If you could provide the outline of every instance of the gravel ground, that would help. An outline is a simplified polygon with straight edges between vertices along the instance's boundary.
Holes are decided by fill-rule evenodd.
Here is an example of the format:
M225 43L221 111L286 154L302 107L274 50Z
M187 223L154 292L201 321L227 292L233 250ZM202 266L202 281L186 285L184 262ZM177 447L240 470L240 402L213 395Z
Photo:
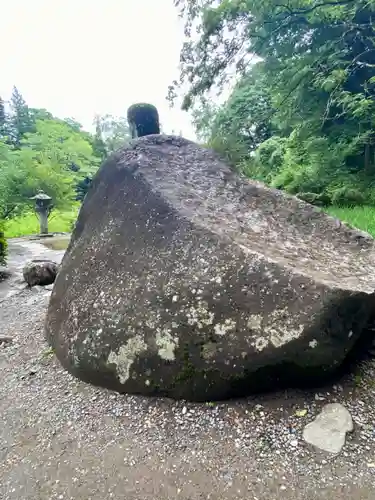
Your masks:
M239 499L256 500L375 499L375 363L368 361L361 364L353 374L319 391L290 391L224 403L198 404L120 395L84 384L64 372L44 341L43 323L50 292L43 289L22 290L0 302L0 335L13 338L11 342L0 343L0 412L2 423L0 430L0 499L5 500L73 499L86 500L124 499L129 500L205 499L220 500ZM341 454L334 456L312 449L302 440L302 428L318 414L322 406L329 402L341 402L350 412L356 425ZM296 411L308 409L306 416L298 418Z

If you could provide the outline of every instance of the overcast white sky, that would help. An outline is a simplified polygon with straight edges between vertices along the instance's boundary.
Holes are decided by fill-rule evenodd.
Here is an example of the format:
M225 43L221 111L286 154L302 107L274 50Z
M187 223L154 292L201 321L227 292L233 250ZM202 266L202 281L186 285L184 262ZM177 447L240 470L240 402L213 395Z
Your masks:
M0 57L0 94L5 100L9 99L13 85L17 86L30 106L44 108L61 118L72 117L90 129L95 114L110 114L126 116L127 107L135 102L150 102L157 106L163 128L167 132L182 130L184 136L194 139L194 133L188 116L177 108L171 111L165 98L168 86L177 75L179 55L183 35L181 22L173 5L173 0L14 0L1 4Z

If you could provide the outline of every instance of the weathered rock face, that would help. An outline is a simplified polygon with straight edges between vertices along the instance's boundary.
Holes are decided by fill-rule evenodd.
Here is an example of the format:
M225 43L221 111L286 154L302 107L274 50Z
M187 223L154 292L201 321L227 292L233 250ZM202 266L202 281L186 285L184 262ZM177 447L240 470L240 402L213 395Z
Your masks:
M31 287L38 285L43 286L52 284L55 280L58 272L58 264L52 261L43 259L34 259L26 264L23 270L23 276L28 285Z
M181 138L154 135L138 139L121 150L101 167L82 206L76 227L52 293L46 324L46 335L64 367L83 380L123 392L160 395L197 400L222 399L276 386L283 381L297 384L308 380L315 381L341 364L373 314L375 302L375 256L373 240L367 235L349 229L303 201L236 176L209 151Z

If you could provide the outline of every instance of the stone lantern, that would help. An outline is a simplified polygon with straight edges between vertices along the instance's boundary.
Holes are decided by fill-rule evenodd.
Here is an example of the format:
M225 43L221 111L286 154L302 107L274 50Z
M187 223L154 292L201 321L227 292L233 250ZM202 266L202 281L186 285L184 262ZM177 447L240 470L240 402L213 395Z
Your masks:
M31 198L31 199L35 200L35 208L34 206L35 211L38 215L40 223L40 235L48 235L48 218L52 208L52 198L45 193L41 189L37 195Z

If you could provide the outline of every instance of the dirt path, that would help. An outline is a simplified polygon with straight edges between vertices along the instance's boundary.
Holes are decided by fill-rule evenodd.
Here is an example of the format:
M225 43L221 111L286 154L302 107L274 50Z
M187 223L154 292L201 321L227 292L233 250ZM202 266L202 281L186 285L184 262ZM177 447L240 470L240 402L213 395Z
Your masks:
M219 500L246 499L330 500L335 499L374 500L375 494L375 365L369 362L337 385L315 392L289 392L227 403L202 405L119 395L84 384L64 372L46 345L43 335L43 322L50 294L46 291L18 290L0 301L0 332L13 338L13 342L0 346L0 416L0 499L5 500L129 500L206 499ZM316 415L323 404L336 401L344 403L354 417L355 429L339 457L327 456L309 448L302 440L302 427ZM22 268L23 260L37 254L37 247L11 242L10 249L14 269ZM309 410L305 418L295 417L295 411L302 408ZM62 255L49 249L49 257L58 260Z

